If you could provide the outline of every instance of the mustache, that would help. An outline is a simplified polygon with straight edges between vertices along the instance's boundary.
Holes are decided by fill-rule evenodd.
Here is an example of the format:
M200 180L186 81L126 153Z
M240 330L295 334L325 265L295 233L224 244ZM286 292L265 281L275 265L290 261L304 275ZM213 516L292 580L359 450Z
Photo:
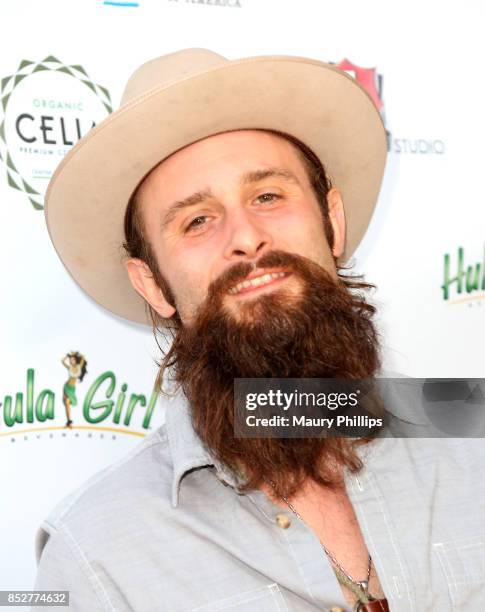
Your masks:
M245 280L248 275L257 270L262 270L271 269L280 267L292 273L300 271L302 260L306 261L308 265L319 266L313 262L304 257L280 250L272 250L267 252L256 261L252 263L246 262L238 262L226 270L214 281L209 285L207 295L210 299L225 293L236 284Z

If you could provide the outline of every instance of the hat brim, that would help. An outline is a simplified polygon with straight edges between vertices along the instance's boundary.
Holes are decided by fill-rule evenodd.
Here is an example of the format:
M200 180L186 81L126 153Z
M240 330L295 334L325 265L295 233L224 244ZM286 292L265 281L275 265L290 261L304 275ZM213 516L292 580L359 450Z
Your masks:
M265 56L234 61L151 90L126 104L93 129L73 147L58 167L48 187L45 210L48 230L58 255L73 278L95 301L119 316L138 323L147 324L145 303L132 287L123 264L124 216L128 201L142 178L162 160L182 147L213 134L238 129L271 129L289 133L308 145L322 160L334 185L342 191L347 224L346 247L340 261L345 262L354 252L364 235L373 213L383 176L387 152L386 132L379 113L367 92L350 76L331 65L304 58L280 56Z

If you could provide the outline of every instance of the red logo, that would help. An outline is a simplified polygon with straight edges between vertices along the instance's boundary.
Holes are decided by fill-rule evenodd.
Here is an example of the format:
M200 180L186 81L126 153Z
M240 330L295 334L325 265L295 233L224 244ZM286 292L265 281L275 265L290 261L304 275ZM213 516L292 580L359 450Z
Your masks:
M356 65L346 59L335 65L343 71L350 72L357 81L368 93L374 102L378 110L382 113L384 106L383 102L381 98L382 92L382 76L377 73L376 68L364 68Z

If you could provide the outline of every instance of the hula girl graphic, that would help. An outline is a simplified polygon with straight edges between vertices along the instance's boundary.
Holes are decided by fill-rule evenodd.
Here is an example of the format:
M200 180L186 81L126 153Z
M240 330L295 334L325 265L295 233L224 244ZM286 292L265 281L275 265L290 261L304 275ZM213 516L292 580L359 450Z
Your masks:
M67 420L65 427L70 428L72 427L71 412L71 406L77 406L76 389L77 380L82 381L87 371L87 362L84 356L77 351L73 352L67 354L60 362L68 369L69 377L63 388L63 402L65 407Z

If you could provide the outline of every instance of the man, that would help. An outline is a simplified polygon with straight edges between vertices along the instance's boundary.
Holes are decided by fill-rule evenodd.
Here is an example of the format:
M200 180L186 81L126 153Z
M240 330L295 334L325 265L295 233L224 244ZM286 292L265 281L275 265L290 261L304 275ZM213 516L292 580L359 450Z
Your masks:
M167 371L177 384L177 393L167 398L167 421L124 461L104 471L63 502L44 523L38 538L39 573L36 588L71 590L71 607L81 610L252 611L431 610L478 609L483 601L479 589L485 567L483 510L484 484L475 482L476 507L463 525L458 519L470 500L467 472L477 448L465 441L320 438L235 438L232 390L235 378L374 378L380 373L379 339L372 318L375 310L362 293L371 286L343 275L340 269L362 239L376 201L386 156L385 130L371 99L349 76L326 64L301 58L271 57L230 62L206 50L188 50L151 61L138 70L128 84L122 107L74 148L52 180L46 200L49 232L65 265L88 294L114 312L135 321L145 321L144 304L149 307L154 325L172 328L173 342L161 363L160 385ZM127 253L124 278L118 248L123 241Z

